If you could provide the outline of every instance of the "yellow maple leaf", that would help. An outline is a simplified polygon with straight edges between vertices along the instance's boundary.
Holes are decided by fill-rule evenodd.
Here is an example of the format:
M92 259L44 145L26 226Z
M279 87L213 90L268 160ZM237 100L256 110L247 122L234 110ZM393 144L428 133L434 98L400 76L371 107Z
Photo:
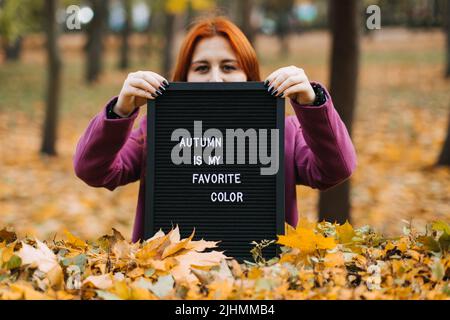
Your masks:
M286 236L282 235L278 235L278 239L277 243L284 245L288 247L300 249L301 253L306 254L312 254L315 250L320 249L330 249L335 248L336 244L333 238L326 238L320 234L316 234L312 229L307 229L302 227L298 227L295 231Z
M355 234L354 230L351 224L347 221L342 225L336 225L336 232L340 243L343 244L351 243L352 239L355 235Z
M336 243L334 239L330 237L324 237L324 236L320 234L315 236L315 241L317 248L318 249L333 249L336 245Z
M306 253L310 253L314 252L316 248L314 240L315 240L315 235L313 230L306 229L299 227L293 232L288 235L284 236L279 234L277 243L293 248L297 248Z
M161 258L163 259L185 248L186 248L187 244L191 241L194 236L195 232L195 227L192 233L189 237L178 242L172 243L165 248L162 254Z
M67 243L74 247L79 248L85 248L89 246L84 241L79 238L75 236L67 230L65 228L64 233L67 239L66 243Z
M200 252L208 248L212 248L217 247L217 244L221 241L206 241L202 239L201 240L195 241L191 241L187 244L185 249L192 250L199 252Z
M148 240L147 241L143 247L136 253L136 259L145 264L147 260L154 258L157 255L160 248L164 243L169 242L169 238L170 234L163 235L159 234L157 237L155 234L155 236Z

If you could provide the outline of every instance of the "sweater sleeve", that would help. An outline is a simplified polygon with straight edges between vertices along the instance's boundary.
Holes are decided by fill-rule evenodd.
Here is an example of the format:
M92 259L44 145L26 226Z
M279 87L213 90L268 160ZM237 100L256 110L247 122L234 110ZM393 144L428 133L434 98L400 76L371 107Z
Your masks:
M73 160L74 169L75 173L78 177L89 185L95 187L104 187L113 191L116 187L136 181L140 178L143 150L144 132L142 124L142 120L138 129L132 130L133 124L139 113L139 108L136 108L130 116L126 118L116 119L108 119L107 114L108 106L116 103L118 97L113 97L90 122L87 128L81 137L78 142Z
M341 119L334 107L331 97L325 87L322 87L326 96L326 100L324 104L318 106L300 105L294 100L290 99L300 126L296 123L297 128L295 135L295 152L296 180L297 184L305 185L322 190L326 190L348 179L355 170L357 163L356 153L347 129ZM293 116L291 120L296 120Z

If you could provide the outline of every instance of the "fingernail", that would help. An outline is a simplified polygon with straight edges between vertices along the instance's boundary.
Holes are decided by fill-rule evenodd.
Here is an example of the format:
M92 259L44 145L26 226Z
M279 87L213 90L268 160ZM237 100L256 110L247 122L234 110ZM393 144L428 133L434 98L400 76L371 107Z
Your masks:
M162 94L162 92L158 90L156 90L156 92L160 97Z
M159 86L159 89L162 91L166 91L166 90L163 86Z
M283 98L284 98L284 93L283 93L278 97Z
M271 93L273 97L274 96L278 93L278 90L275 90L275 91Z
M267 87L269 82L267 79L264 83L264 86Z
M275 87L271 86L268 88L268 92L271 93L273 92L271 91L275 89L273 88Z
M169 85L168 81L166 80L164 80L163 83L167 88Z
M156 95L152 93L151 92L151 96L155 98L158 96Z

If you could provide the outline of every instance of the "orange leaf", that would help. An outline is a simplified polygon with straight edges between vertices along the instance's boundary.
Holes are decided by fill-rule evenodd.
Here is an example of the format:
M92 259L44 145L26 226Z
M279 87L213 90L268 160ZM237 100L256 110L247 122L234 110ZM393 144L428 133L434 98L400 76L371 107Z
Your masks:
M189 237L189 238L184 239L181 241L177 243L173 243L166 247L163 252L161 258L163 259L185 248L190 241L191 241L194 236L195 232L195 227L192 233Z
M67 243L74 247L81 248L85 248L89 246L82 240L75 236L67 230L64 230L64 232L67 238Z
M354 229L348 221L346 221L345 224L336 226L336 232L338 236L339 242L343 244L350 243L352 242L352 239L355 235Z

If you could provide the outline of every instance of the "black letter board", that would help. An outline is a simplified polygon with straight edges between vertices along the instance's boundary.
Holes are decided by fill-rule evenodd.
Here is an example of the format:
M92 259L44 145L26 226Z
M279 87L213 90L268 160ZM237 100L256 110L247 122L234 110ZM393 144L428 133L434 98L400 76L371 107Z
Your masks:
M217 249L240 261L244 259L252 262L252 241L277 240L276 234L284 234L285 215L284 210L284 99L271 96L261 82L208 83L202 82L172 82L163 95L148 101L146 199L144 223L144 238L148 239L161 228L166 234L174 225L179 225L182 239L188 237L195 227L195 240L202 239L212 241L220 241ZM261 164L260 145L255 143L255 131L258 142L268 141L266 155L269 156L272 146L271 133L273 129L278 129L278 173L262 175L260 169L271 165L266 161ZM195 164L199 154L195 152L195 147L218 146L220 141L223 152L221 164L210 162L219 153L211 152L211 160L201 153L201 164ZM175 145L188 147L190 142L191 154L182 152L177 154L190 158L190 162L174 163L172 155ZM227 129L234 129L235 134L240 129L250 135L241 140L241 146L245 146L244 158L239 165L237 157L243 156L242 148L239 154L239 138L232 136L227 140ZM267 260L279 253L279 245L273 244L263 250L263 255ZM172 141L172 133L180 128L190 132L192 140L181 138ZM223 135L222 139L213 135L208 139L202 136L209 129L218 129ZM227 142L235 142L233 157L227 158ZM201 121L201 137L195 136L195 123L197 130ZM267 136L258 134L266 128ZM251 163L252 154L257 163ZM235 159L234 164L229 164L231 159ZM250 150L250 145L258 147ZM193 138L199 138L196 144Z

